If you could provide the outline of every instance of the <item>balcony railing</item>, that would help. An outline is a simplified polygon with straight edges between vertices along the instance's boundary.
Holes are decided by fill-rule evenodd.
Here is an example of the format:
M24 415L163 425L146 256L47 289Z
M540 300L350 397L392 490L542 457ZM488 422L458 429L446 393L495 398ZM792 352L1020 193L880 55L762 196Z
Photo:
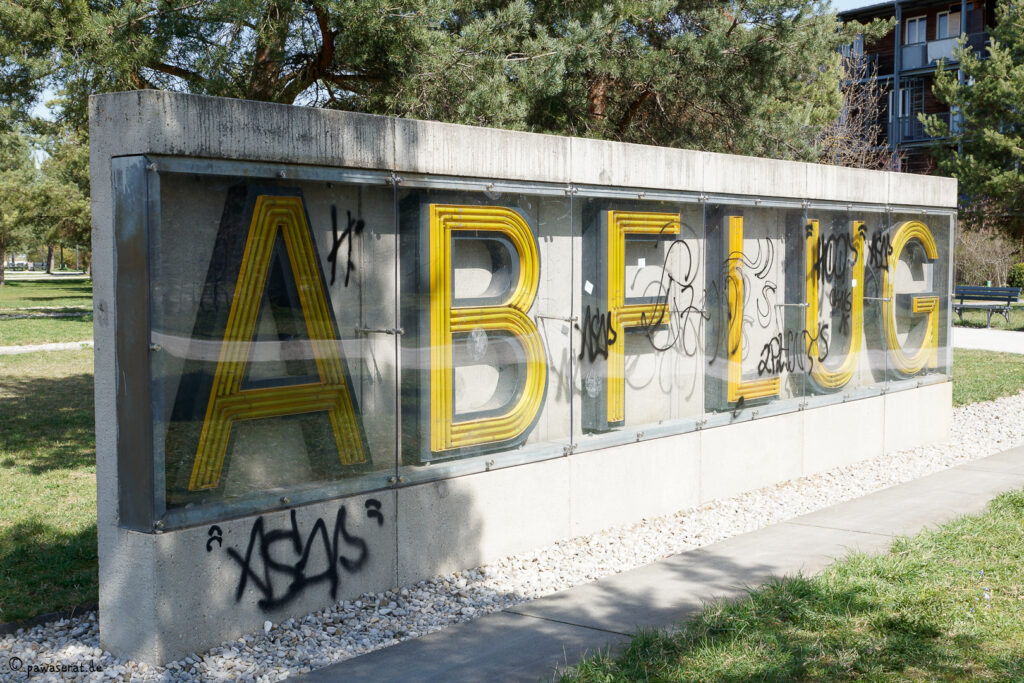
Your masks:
M917 113L899 118L900 135L899 138L901 142L919 142L934 139L926 133L923 123L918 120ZM948 125L951 119L951 112L942 112L933 114Z
M932 65L940 59L955 62L954 51L956 46L957 38L954 37L908 45L901 46L902 70L910 70ZM984 32L968 34L968 45L976 51L982 50L986 42L986 36Z

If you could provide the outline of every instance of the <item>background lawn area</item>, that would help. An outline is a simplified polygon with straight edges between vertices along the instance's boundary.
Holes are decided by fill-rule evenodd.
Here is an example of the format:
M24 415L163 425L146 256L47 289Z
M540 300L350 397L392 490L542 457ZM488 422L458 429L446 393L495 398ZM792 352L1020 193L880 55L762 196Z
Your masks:
M79 351L47 352L0 356L0 509L0 623L9 622L97 600L95 457L93 413L93 356L91 348Z
M675 631L640 632L621 656L588 659L561 679L567 681L823 681L856 679L879 680L1024 680L1024 492L1011 492L994 500L985 514L956 521L910 539L898 539L886 555L854 555L835 564L816 577L785 578L755 589L747 599L711 604Z
M92 280L85 278L55 278L42 280L7 280L0 290L0 313L36 307L55 307L77 309L92 313Z
M954 349L953 372L953 405L958 406L981 401L988 401L1004 396L1015 395L1024 389L1024 355L967 349Z
M90 313L86 314L63 317L6 318L0 313L0 346L83 341L93 339L93 315Z
M1018 305L1010 310L1010 324L1000 314L992 314L991 329L1024 331L1024 306ZM955 312L952 316L953 325L968 327L985 328L987 315L986 311L974 310L963 311L963 321Z

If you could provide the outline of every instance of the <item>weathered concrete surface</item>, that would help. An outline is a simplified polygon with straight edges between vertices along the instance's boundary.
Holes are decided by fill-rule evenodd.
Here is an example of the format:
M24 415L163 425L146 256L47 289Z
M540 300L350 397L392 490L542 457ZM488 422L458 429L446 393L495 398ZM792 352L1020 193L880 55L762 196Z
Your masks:
M518 132L328 110L148 90L93 96L90 101L91 125L98 131L116 131L116 153L120 155L148 153L210 158L262 161L487 178L677 190L709 193L752 194L772 197L956 208L956 179L847 168Z

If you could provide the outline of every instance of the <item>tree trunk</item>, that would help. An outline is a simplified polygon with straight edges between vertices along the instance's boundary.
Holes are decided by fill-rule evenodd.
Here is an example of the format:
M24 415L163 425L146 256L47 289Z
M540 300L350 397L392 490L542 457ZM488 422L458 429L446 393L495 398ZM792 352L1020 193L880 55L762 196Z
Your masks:
M590 83L588 93L588 115L592 122L600 125L606 117L608 86L608 78L604 76L593 77Z
M5 247L2 242L0 244L0 286L3 286L5 283L5 260L6 256Z
M53 245L47 245L47 265L46 270L47 274L52 274L53 270L54 250Z

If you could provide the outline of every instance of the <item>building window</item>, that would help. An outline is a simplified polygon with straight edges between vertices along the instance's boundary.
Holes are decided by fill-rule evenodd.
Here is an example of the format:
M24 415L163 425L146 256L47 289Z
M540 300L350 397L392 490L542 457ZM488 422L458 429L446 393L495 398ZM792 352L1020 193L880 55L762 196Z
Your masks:
M912 44L926 42L926 16L921 16L912 18L906 20L905 39L905 44Z
M936 39L939 40L958 36L960 33L960 11L949 11L937 14Z

